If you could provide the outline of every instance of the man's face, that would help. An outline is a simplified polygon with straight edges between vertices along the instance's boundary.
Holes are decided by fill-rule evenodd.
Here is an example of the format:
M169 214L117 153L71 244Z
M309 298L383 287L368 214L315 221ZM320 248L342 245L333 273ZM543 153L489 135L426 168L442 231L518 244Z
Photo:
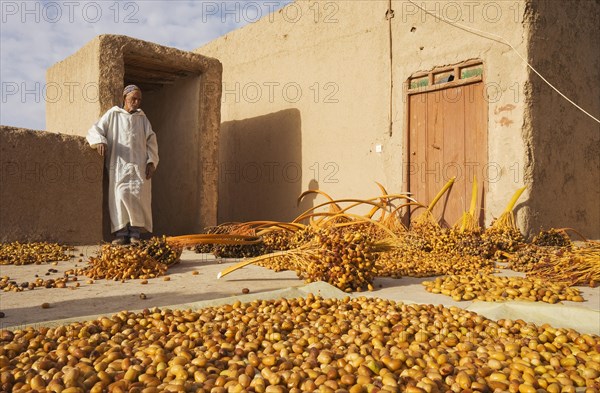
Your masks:
M136 110L140 108L142 99L142 94L140 90L134 90L126 95L125 98L124 109L129 112L135 111Z

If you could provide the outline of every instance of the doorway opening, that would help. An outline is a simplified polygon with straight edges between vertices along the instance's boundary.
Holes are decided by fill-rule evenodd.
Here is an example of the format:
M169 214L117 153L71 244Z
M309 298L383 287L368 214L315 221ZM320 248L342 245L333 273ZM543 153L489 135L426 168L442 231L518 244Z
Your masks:
M476 218L481 227L484 223L485 195L489 171L487 135L488 131L487 120L488 109L483 80L483 63L478 60L461 63L455 66L435 69L426 73L416 73L407 80L407 135L406 148L407 165L405 175L408 190L416 200L425 205L432 201L441 188L454 176L455 180L452 187L437 204L432 214L444 224L450 226L455 224L470 205L473 180L477 178L478 188L478 207ZM413 218L421 214L422 209L411 209L408 217Z
M124 85L134 84L140 87L143 95L142 108L149 120L156 135L159 148L159 163L152 183L153 235L177 235L189 233L196 233L200 230L198 209L202 201L203 186L201 180L202 145L200 131L200 108L201 74L197 69L173 66L152 58L138 55L124 55Z

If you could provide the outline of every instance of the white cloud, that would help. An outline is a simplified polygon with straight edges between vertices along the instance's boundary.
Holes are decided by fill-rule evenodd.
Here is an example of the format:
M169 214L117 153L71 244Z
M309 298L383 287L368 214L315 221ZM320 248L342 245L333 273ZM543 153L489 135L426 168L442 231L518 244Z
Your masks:
M185 50L192 50L237 28L256 21L259 16L265 17L268 13L287 4L291 0L273 1L266 0L254 1L80 1L12 1L2 0L0 4L1 9L0 40L0 78L1 82L0 113L0 124L36 129L45 129L45 108L44 95L45 73L47 68L72 54L98 34L121 34Z

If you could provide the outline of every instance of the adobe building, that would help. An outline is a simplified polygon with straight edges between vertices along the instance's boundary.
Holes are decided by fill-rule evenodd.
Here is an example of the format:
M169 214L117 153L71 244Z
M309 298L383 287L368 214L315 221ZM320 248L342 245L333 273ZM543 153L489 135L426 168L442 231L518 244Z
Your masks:
M451 225L469 207L473 174L478 178L480 222L487 225L502 213L517 188L528 187L514 210L521 230L530 236L549 227L573 227L592 238L600 239L600 124L565 100L526 65L526 61L571 100L598 119L600 115L600 3L594 1L527 0L478 2L393 0L389 1L299 1L200 47L195 51L223 62L223 84L218 221L294 218L305 206L296 207L296 195L310 187L319 188L336 198L366 198L379 196L376 180L392 192L410 191L419 202L428 203L452 176L457 178L447 198L439 203L436 214Z
M46 127L49 132L43 132L2 127L0 134L2 145L2 201L12 201L9 207L6 203L1 207L2 228L0 235L2 241L25 240L53 240L71 244L88 244L110 239L107 193L107 176L103 174L103 160L87 143L84 138L89 128L111 107L122 104L122 92L125 85L135 83L143 90L145 111L157 136L159 146L160 164L153 181L152 198L154 233L173 235L200 232L207 226L216 224L217 186L216 160L220 114L221 64L216 59L123 36L101 34L74 54L47 70L48 96L46 112Z
M47 71L47 84L77 83L84 93L47 103L47 130L81 136L111 106L120 104L122 87L128 83L138 83L144 91L144 109L158 134L161 162L152 190L156 231L171 234L196 232L213 223L260 219L289 220L321 200L295 201L302 190L319 188L336 198L368 198L380 195L376 180L391 193L410 192L419 202L428 203L449 178L457 178L449 193L434 213L450 226L470 204L472 178L477 177L479 223L488 225L501 214L516 189L527 187L514 211L521 230L530 237L542 228L573 227L589 238L600 239L600 96L598 92L600 77L600 4L596 1L522 0L490 2L454 1L298 1L188 53L123 36L102 35ZM582 109L577 108L542 79L534 69Z
M60 98L47 103L46 116L46 126L49 131L85 136L88 130L107 110L116 105L122 105L122 92L125 85L137 84L143 91L143 108L157 136L160 161L152 187L152 201L154 232L160 234L176 234L199 233L204 227L216 224L217 192L217 173L211 169L216 167L220 117L221 65L218 60L124 36L114 35L100 35L84 46L76 53L47 69L47 82L63 86L74 83L81 87L81 94L63 94ZM108 236L109 219L107 201L104 205L104 235Z

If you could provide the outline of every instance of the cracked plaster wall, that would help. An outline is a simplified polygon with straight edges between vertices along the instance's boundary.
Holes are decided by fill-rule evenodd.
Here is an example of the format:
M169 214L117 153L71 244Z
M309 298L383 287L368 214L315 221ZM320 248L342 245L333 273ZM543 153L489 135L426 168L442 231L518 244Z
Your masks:
M527 91L531 108L530 117L531 127L523 131L528 142L527 181L533 185L528 204L530 211L528 226L533 229L571 227L592 239L600 239L600 124L583 113L553 90L530 70ZM532 0L527 14L531 21L532 31L528 49L532 66L548 79L560 91L596 118L600 118L600 3L596 1L581 1L575 6L569 2Z

